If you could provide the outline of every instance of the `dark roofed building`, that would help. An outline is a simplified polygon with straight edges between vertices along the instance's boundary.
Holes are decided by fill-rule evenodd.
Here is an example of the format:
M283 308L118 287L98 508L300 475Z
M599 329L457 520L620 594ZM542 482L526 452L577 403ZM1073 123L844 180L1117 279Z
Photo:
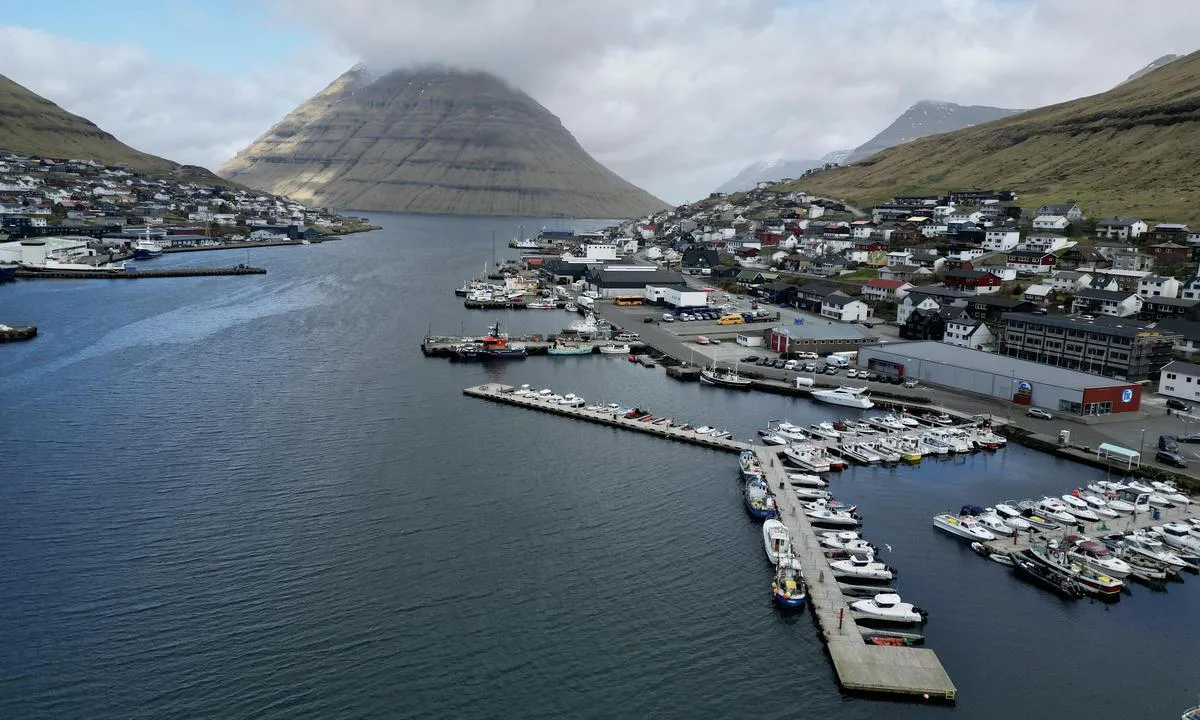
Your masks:
M681 267L685 272L690 271L698 271L711 270L719 266L719 255L716 250L708 248L691 247L684 250L681 261Z
M966 312L973 318L984 321L995 321L1000 319L1005 312L1029 313L1036 309L1035 303L1024 300L987 296L977 296L969 299L967 305Z
M687 286L682 274L676 271L660 269L654 266L608 265L602 267L591 267L585 274L585 278L590 288L605 297L626 294L639 294L648 285L682 288Z
M1142 297L1142 305L1138 315L1139 319L1147 321L1153 321L1177 319L1191 321L1200 320L1200 300L1175 298L1160 296Z
M1004 313L1003 318L1005 326L1000 336L999 353L1011 357L1133 381L1157 377L1161 367L1171 359L1176 334L1131 318L1099 317L1089 320L1073 316L1069 317L1015 313Z

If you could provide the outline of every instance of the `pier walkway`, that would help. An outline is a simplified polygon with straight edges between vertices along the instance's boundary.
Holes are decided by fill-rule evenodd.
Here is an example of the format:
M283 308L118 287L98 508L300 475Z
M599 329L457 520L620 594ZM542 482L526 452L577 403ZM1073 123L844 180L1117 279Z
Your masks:
M801 560L803 577L807 586L809 608L820 629L840 685L850 691L901 695L951 701L956 697L956 688L933 651L923 648L867 645L862 630L853 617L846 598L819 544L816 531L809 521L786 476L787 471L775 448L756 447L755 451L766 478L775 495L781 519L787 527L792 539L793 552Z
M754 448L751 444L731 439L699 435L690 430L645 422L625 417L611 410L600 411L549 403L543 400L513 394L515 388L509 385L490 383L463 389L465 395L552 414L570 417L586 421L724 451L735 453Z

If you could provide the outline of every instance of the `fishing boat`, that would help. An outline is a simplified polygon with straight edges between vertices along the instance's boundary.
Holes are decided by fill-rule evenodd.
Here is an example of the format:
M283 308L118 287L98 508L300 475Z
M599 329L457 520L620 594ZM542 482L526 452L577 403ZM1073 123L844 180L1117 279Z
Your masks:
M895 578L895 573L893 568L880 562L859 557L852 557L848 559L831 562L830 566L836 578L850 578L858 580L887 581Z
M526 303L526 309L559 309L556 302L549 300L536 300Z
M830 471L831 467L827 457L819 454L813 446L794 445L783 450L785 461L809 472L817 473Z
M927 613L909 603L903 602L898 594L892 593L881 593L869 599L856 600L850 604L851 609L857 619L904 624L920 624L925 622L927 618Z
M630 351L630 346L626 344L617 345L617 344L610 343L599 347L599 353L607 355L627 355Z
M807 589L802 577L801 564L799 560L789 553L780 558L777 564L775 576L772 583L772 596L775 602L782 607L792 609L803 607L806 600Z
M773 564L778 564L783 557L791 554L791 540L790 535L784 523L775 518L769 518L764 521L762 528L764 547L768 560Z
M743 480L750 480L756 478L762 477L762 469L755 453L751 450L743 450L739 456L739 465Z
M957 516L947 513L937 514L933 519L934 527L950 534L971 540L980 541L991 541L996 537L993 533L981 526L979 522L972 516Z
M774 497L770 493L765 480L757 478L746 482L743 491L744 503L748 513L754 518L764 520L778 516Z
M880 449L896 456L901 460L911 463L919 463L923 455L916 448L916 442L910 440L906 438L894 437L888 437L880 440L878 446Z
M851 443L846 443L839 446L839 452L846 458L864 465L879 463L881 459L879 455L873 452L859 444Z
M1070 574L1058 571L1040 562L1034 558L1029 550L1023 550L1013 556L1014 561L1013 570L1015 574L1032 583L1068 599L1077 599L1082 597L1084 593L1083 589L1080 585Z
M750 379L740 377L735 369L722 369L715 367L703 369L700 374L700 378L701 382L708 385L715 386L739 389L748 389L752 382Z
M901 459L899 454L883 447L882 442L874 442L862 443L860 447L865 449L876 455L880 458L880 462L885 463L898 463Z
M589 355L593 353L593 347L589 344L582 344L565 341L560 338L555 340L552 346L547 349L547 354L553 356L576 355Z
M480 343L474 345L457 348L453 351L452 360L454 356L461 360L494 360L525 359L527 355L526 348L522 346L518 347L510 345L508 335L501 333L499 322L489 326L488 334L482 338Z
M1098 598L1113 600L1119 599L1124 586L1123 581L1110 575L1098 572L1070 558L1064 549L1054 544L1043 546L1034 546L1028 549L1029 557L1039 563L1071 578L1078 582L1085 592Z
M873 408L874 404L869 395L866 387L856 388L844 386L831 390L819 390L811 392L811 397L816 400L827 403L863 409Z
M134 260L145 260L162 255L163 251L163 247L158 243L146 237L135 242L133 246Z

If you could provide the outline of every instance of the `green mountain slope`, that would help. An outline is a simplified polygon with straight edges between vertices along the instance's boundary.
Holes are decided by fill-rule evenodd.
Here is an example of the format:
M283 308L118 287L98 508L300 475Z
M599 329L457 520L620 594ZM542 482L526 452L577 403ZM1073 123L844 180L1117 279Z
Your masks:
M898 194L925 194L963 188L1011 188L1020 192L1024 206L1073 199L1091 216L1136 215L1154 219L1197 223L1200 219L1200 83L1200 53L1195 53L1101 94L1023 113L1012 117L950 133L923 138L882 152L851 166L821 172L789 185L821 195L842 198L855 204L874 204Z

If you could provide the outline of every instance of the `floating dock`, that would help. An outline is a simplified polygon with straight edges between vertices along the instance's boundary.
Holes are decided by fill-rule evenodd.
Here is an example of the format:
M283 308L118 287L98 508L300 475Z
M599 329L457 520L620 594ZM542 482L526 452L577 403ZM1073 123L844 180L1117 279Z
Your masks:
M515 388L508 385L490 383L463 389L465 395L562 416L566 416L598 424L615 427L718 450L734 453L753 448L752 444L731 439L699 435L690 430L645 422L625 417L613 411L596 411L548 403L542 400L514 395Z
M17 277L23 279L123 279L168 278L265 274L266 270L262 268L240 266L224 268L191 268L109 271L102 270L90 271L61 271L45 270L39 271L21 270L17 271Z
M809 608L820 629L840 685L848 691L897 695L952 702L956 697L956 688L933 651L929 649L899 646L879 646L867 644L849 606L842 584L837 581L799 499L790 486L784 465L775 449L756 446L755 451L768 483L774 492L781 521L787 526L792 539L793 551L801 561L803 576L808 589Z

